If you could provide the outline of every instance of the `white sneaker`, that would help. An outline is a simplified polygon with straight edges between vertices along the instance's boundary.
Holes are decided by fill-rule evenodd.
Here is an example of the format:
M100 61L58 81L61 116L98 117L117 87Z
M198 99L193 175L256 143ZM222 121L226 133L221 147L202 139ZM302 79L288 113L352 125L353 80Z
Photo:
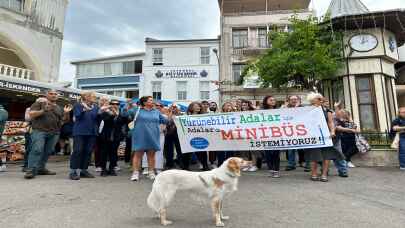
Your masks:
M100 167L96 167L95 170L95 172L101 172L102 170L102 168Z
M156 171L156 175L159 175L162 171L163 170L157 169Z
M148 175L149 172L147 168L144 168L142 174L144 175Z
M6 172L7 170L6 165L2 165L1 167L0 165L0 172Z
M356 167L352 162L348 162L347 165L349 168L355 168Z
M139 171L134 171L130 179L132 181L138 181L139 179Z
M246 171L251 172L256 172L258 170L257 166L253 166L251 167Z
M247 172L250 168L251 167L246 167L242 168L242 170L243 172Z
M153 172L152 172L148 174L148 178L151 180L155 180L156 176Z
M115 166L114 169L116 172L120 171L122 169L118 166Z
M401 172L402 171L405 171L405 167L400 167Z

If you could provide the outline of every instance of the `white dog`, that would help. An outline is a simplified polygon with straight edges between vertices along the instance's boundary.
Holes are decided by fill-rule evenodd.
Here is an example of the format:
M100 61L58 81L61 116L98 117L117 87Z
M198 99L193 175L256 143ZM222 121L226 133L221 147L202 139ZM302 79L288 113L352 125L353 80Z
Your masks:
M232 157L227 160L218 168L204 172L193 172L181 170L171 170L165 171L159 174L154 181L152 190L148 197L147 202L149 207L159 214L161 224L165 226L173 223L167 219L167 209L177 190L190 190L194 193L200 193L207 194L211 200L211 205L216 226L224 226L223 220L229 219L229 217L222 215L222 201L225 195L229 194L237 190L238 178L241 174L241 168L249 165L250 163L240 158Z

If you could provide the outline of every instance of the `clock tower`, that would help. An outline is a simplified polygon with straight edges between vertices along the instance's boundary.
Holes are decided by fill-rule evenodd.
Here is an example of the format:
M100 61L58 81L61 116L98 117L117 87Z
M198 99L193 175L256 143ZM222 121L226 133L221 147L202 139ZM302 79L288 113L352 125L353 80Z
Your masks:
M340 102L344 103L345 108L350 111L355 122L360 126L363 131L373 131L384 132L389 130L391 122L397 113L398 107L395 85L395 79L396 75L394 65L399 61L398 46L405 44L405 10L390 10L386 11L370 12L364 4L359 0L332 0L328 11L331 19L322 23L328 25L333 32L338 31L343 33L342 45L343 49L344 63L335 80L329 80L324 83L324 94L330 99L331 103Z

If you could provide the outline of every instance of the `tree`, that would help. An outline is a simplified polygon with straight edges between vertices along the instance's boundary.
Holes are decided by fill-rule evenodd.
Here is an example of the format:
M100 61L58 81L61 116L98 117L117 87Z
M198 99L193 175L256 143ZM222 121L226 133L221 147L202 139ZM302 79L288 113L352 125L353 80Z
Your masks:
M317 18L311 17L305 20L298 19L296 15L290 19L291 25L291 31L273 31L268 34L269 41L271 46L266 53L251 61L245 69L242 75L242 79L247 76L253 71L259 75L262 87L285 88L299 86L308 89L320 88L322 80L333 78L337 71L342 65L342 34L330 31L326 24L319 24Z

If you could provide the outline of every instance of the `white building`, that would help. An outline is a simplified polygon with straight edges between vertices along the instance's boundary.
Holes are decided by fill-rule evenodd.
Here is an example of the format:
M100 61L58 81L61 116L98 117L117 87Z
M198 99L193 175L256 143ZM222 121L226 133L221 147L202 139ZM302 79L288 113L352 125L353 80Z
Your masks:
M74 82L75 88L85 90L92 90L97 92L120 97L131 98L138 98L140 85L143 75L143 64L145 56L145 52L138 52L140 53L135 53L84 60L76 61L71 63L76 66L76 73Z
M45 82L53 82L57 81L59 72L60 58L63 36L65 17L65 12L68 4L68 0L0 0L0 75L4 76L8 76Z
M185 40L159 40L146 38L145 43L146 47L146 51L144 69L144 79L141 83L142 85L140 95L151 95L157 100L167 100L186 105L193 101L199 101L206 100L218 102L218 88L217 83L219 79L218 66L218 59L219 39Z

